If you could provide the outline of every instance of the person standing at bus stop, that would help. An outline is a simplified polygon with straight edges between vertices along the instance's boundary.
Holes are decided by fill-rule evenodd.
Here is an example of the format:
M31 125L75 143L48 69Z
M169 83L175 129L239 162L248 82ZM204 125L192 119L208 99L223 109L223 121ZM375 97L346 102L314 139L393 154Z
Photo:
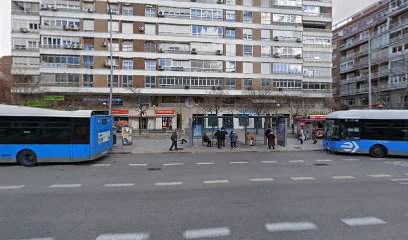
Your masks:
M228 135L228 134L224 127L222 127L221 130L221 146L224 147L225 147L226 136Z
M271 149L271 146L274 150L275 148L275 144L276 138L275 134L271 131L267 136L268 144L268 148Z
M178 150L177 143L177 130L173 132L173 135L172 133L170 140L171 138L172 144L170 148L169 151L173 151L173 146L175 150Z

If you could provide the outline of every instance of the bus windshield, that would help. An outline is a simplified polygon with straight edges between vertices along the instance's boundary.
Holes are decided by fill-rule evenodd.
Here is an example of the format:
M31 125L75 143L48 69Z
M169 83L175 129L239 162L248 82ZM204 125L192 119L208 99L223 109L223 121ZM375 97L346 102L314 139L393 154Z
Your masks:
M325 125L325 137L329 139L339 139L340 131L340 126L339 121L327 119Z

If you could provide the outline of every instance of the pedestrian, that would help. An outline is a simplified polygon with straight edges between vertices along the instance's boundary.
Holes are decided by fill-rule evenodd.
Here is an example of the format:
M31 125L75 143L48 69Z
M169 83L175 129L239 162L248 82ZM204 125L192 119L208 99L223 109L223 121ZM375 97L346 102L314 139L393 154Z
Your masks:
M231 144L231 148L234 149L236 149L236 145L238 138L237 134L233 131L232 130L229 136Z
M221 149L222 141L222 135L220 130L217 130L215 134L213 135L216 137L217 141L217 148Z
M224 127L222 127L221 130L221 146L225 147L226 136L228 135L228 134Z
M175 130L171 136L171 138L170 138L172 142L172 144L169 150L169 151L173 151L173 146L176 151L178 150L177 143L177 138L178 138L177 134L177 130Z
M272 130L270 126L268 126L268 129L264 132L266 133L264 133L266 137L272 132Z
M181 133L181 138L180 136L181 140L181 144L184 144L184 142L187 143L187 140L185 138L186 132L184 128L182 128Z
M267 136L268 144L268 148L271 149L271 146L274 150L275 148L275 143L276 137L274 133L272 132Z
M305 139L305 136L303 126L300 130L299 134L299 138L302 145L303 144Z
M317 141L318 129L316 126L313 131L312 136L313 144L317 144Z
M207 147L212 147L212 143L210 139L206 133L205 131L203 137L203 142L206 143L207 143Z
M249 132L247 134L247 139L249 146L254 146L254 139L253 135Z

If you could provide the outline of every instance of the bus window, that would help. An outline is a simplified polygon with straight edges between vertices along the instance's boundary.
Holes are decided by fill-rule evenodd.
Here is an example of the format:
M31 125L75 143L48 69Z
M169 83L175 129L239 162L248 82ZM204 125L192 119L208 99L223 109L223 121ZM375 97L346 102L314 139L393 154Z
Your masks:
M71 119L71 127L72 125L71 134L71 143L74 144L89 144L90 142L90 123L89 119L85 119L78 118L74 119Z
M334 120L327 120L326 123L325 132L325 136L330 139L339 139L340 127L340 125L338 121Z

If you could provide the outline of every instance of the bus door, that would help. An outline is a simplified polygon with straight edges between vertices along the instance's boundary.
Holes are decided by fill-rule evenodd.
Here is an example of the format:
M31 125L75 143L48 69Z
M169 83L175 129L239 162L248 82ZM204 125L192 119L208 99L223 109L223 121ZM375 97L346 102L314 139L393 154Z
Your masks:
M72 118L71 121L71 161L82 161L90 159L90 130L91 132L90 118Z
M360 140L361 134L361 128L359 120L353 120L347 119L342 122L342 131L346 138L347 139L341 146L344 152L357 153L361 152L361 138Z

